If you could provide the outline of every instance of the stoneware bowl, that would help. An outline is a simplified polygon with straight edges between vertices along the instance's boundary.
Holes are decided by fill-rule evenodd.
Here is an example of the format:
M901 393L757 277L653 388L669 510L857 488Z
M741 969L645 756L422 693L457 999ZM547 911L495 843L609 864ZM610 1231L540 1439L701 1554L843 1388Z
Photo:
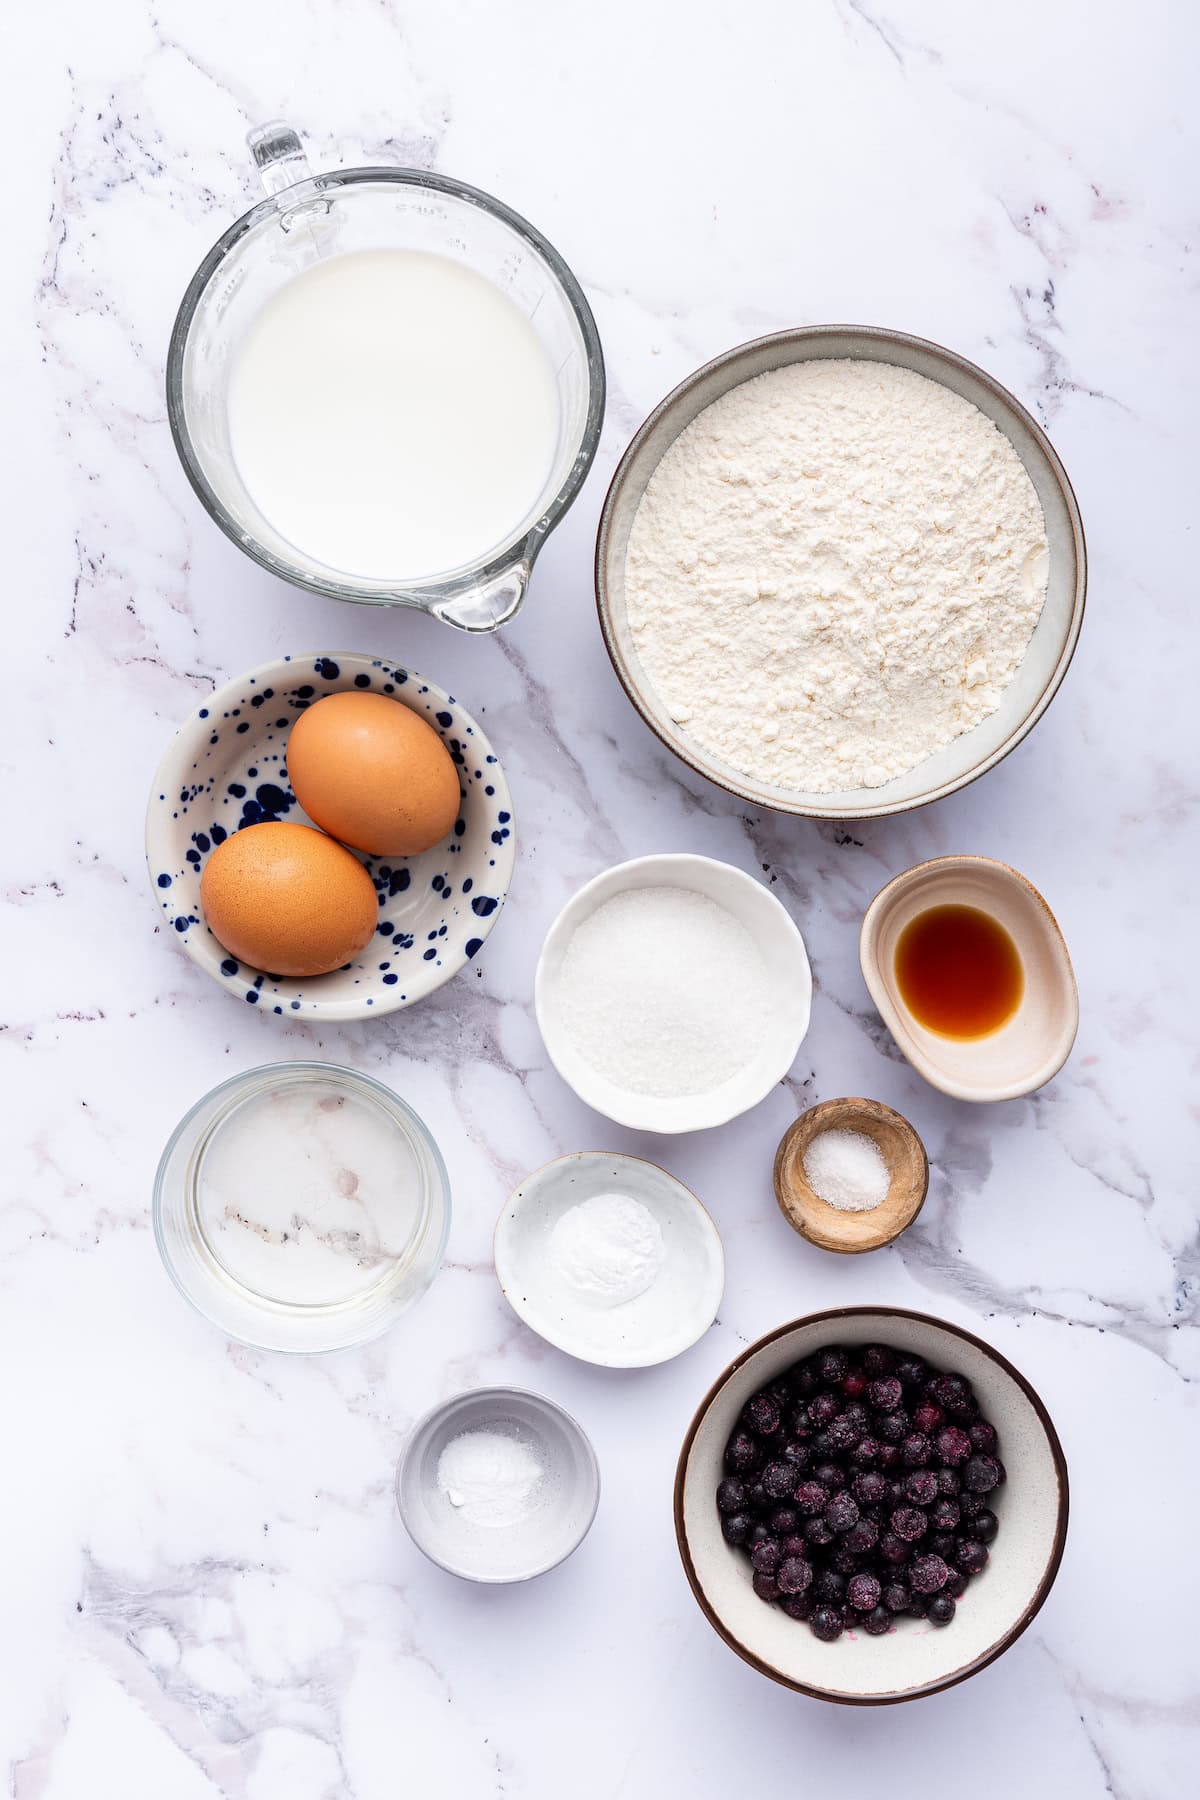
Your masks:
M716 1127L756 1106L788 1072L808 1029L812 994L811 972L801 933L780 901L755 878L728 864L698 855L664 854L640 858L612 867L582 887L560 912L546 936L535 977L535 1012L546 1049L559 1074L586 1104L625 1127L670 1134ZM593 1068L577 1051L556 1000L557 982L572 935L589 915L616 895L643 887L679 887L706 896L730 912L752 936L765 960L774 988L775 1008L752 1062L716 1089L697 1095L661 1097L625 1090ZM730 1006L737 1005L737 995L729 994Z
M959 355L932 342L887 329L858 326L815 326L776 333L733 348L697 370L658 405L635 435L618 466L601 515L596 554L597 604L606 647L625 692L647 725L679 759L711 781L752 804L782 812L838 819L871 818L902 812L948 795L987 772L1023 739L1045 712L1069 667L1083 619L1086 584L1086 552L1078 505L1060 460L1036 421L993 377ZM1049 549L1048 589L1044 609L1024 658L994 714L908 772L879 787L819 793L781 788L750 779L701 747L674 721L641 667L627 613L624 584L625 559L632 521L652 475L681 432L713 401L752 377L801 361L832 358L864 359L908 368L970 400L1010 441L1032 480L1045 516Z
M1012 867L992 859L965 855L943 857L918 865L893 879L874 899L864 918L860 936L860 963L871 998L904 1056L930 1084L956 1099L978 1102L1005 1101L1031 1093L1049 1081L1065 1063L1076 1038L1079 1017L1078 994L1070 958L1058 924L1039 891ZM961 1041L930 1031L916 1021L899 994L894 971L897 940L910 920L930 907L947 904L968 905L990 914L1011 936L1023 967L1024 990L1016 1013L1003 1027L985 1037Z
M520 1582L547 1572L567 1558L587 1535L599 1504L600 1474L593 1447L579 1424L559 1406L543 1396L518 1388L499 1387L467 1391L435 1407L416 1424L403 1450L397 1470L396 1495L401 1518L418 1549L438 1566L465 1579L487 1584ZM442 1452L454 1438L470 1430L509 1435L533 1451L544 1468L542 1497L529 1516L514 1526L470 1523L440 1488L437 1469Z
M774 1165L774 1188L780 1211L797 1232L818 1248L841 1253L861 1253L882 1247L900 1235L919 1213L928 1189L929 1167L924 1145L912 1125L898 1113L879 1102L861 1097L828 1100L807 1110L788 1128L779 1144ZM861 1133L876 1143L890 1172L888 1195L875 1208L861 1211L842 1210L827 1203L812 1188L805 1173L804 1155L813 1139L829 1129Z
M894 1703L937 1692L979 1671L1005 1651L1033 1620L1055 1579L1064 1549L1068 1515L1068 1479L1062 1449L1046 1408L1027 1380L999 1352L966 1330L923 1314L884 1307L853 1307L814 1314L771 1332L741 1353L710 1390L690 1426L679 1458L674 1495L676 1535L685 1570L697 1602L716 1631L745 1661L772 1679L813 1697L855 1705ZM1001 1525L987 1569L973 1580L946 1628L907 1618L879 1639L854 1629L830 1644L754 1595L748 1557L724 1542L713 1496L723 1472L723 1449L745 1402L758 1388L819 1347L882 1342L964 1375L976 1389L983 1411L996 1427L1008 1477L993 1501Z
M445 691L413 672L364 654L342 652L288 657L248 672L219 689L183 723L156 771L147 810L146 847L149 876L166 926L186 953L232 995L269 1013L333 1021L391 1012L423 998L452 977L480 951L498 916L511 878L515 851L509 788L488 740L465 709ZM298 715L324 695L341 691L370 691L392 697L425 718L442 737L458 769L463 802L454 829L443 843L414 858L361 856L378 892L379 918L376 934L355 962L323 976L299 980L281 978L232 958L204 923L199 901L202 869L213 847L243 825L278 819L310 824L287 783L287 734Z
M659 1166L636 1157L596 1152L580 1152L557 1159L534 1173L510 1196L498 1220L494 1238L494 1261L501 1288L516 1314L545 1340L580 1360L616 1368L645 1367L672 1359L695 1343L714 1320L724 1289L724 1256L720 1238L709 1215L688 1188ZM568 1209L601 1193L627 1195L648 1208L662 1234L663 1258L656 1280L643 1293L614 1306L575 1296L554 1266L548 1251L554 1226Z

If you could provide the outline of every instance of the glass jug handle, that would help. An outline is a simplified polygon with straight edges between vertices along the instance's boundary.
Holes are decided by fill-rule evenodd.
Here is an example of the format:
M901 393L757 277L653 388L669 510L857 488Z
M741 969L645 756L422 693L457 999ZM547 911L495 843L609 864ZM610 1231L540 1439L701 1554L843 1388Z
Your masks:
M266 192L273 197L288 188L312 178L312 172L298 135L285 121L273 120L249 131L246 140Z

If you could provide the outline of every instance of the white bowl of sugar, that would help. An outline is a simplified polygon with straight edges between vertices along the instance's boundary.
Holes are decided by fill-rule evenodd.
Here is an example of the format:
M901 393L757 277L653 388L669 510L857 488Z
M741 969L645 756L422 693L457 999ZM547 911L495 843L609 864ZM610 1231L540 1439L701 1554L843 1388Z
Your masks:
M812 994L811 972L801 933L780 901L755 878L726 863L695 855L665 853L616 865L585 885L563 908L546 937L535 978L535 1009L542 1038L555 1069L585 1103L622 1126L667 1134L713 1128L753 1108L788 1073L808 1029Z

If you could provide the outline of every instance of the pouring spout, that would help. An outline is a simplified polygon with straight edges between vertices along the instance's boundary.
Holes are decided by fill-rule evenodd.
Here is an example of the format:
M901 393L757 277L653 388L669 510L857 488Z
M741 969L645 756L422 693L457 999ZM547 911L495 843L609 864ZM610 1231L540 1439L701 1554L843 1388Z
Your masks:
M492 632L512 617L524 599L530 573L530 562L521 561L511 565L492 579L447 595L435 602L430 609L435 617L459 629L474 633Z

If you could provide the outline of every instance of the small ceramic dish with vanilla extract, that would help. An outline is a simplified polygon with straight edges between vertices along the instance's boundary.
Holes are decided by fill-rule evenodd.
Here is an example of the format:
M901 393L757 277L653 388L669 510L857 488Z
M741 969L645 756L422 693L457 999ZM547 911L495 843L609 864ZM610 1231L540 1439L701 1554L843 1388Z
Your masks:
M860 964L872 1000L904 1056L931 1085L957 1099L984 1103L1020 1098L1041 1088L1060 1071L1074 1045L1079 1019L1078 994L1070 957L1057 921L1041 894L1023 875L1000 861L973 855L950 855L919 864L893 879L868 907L860 933Z

